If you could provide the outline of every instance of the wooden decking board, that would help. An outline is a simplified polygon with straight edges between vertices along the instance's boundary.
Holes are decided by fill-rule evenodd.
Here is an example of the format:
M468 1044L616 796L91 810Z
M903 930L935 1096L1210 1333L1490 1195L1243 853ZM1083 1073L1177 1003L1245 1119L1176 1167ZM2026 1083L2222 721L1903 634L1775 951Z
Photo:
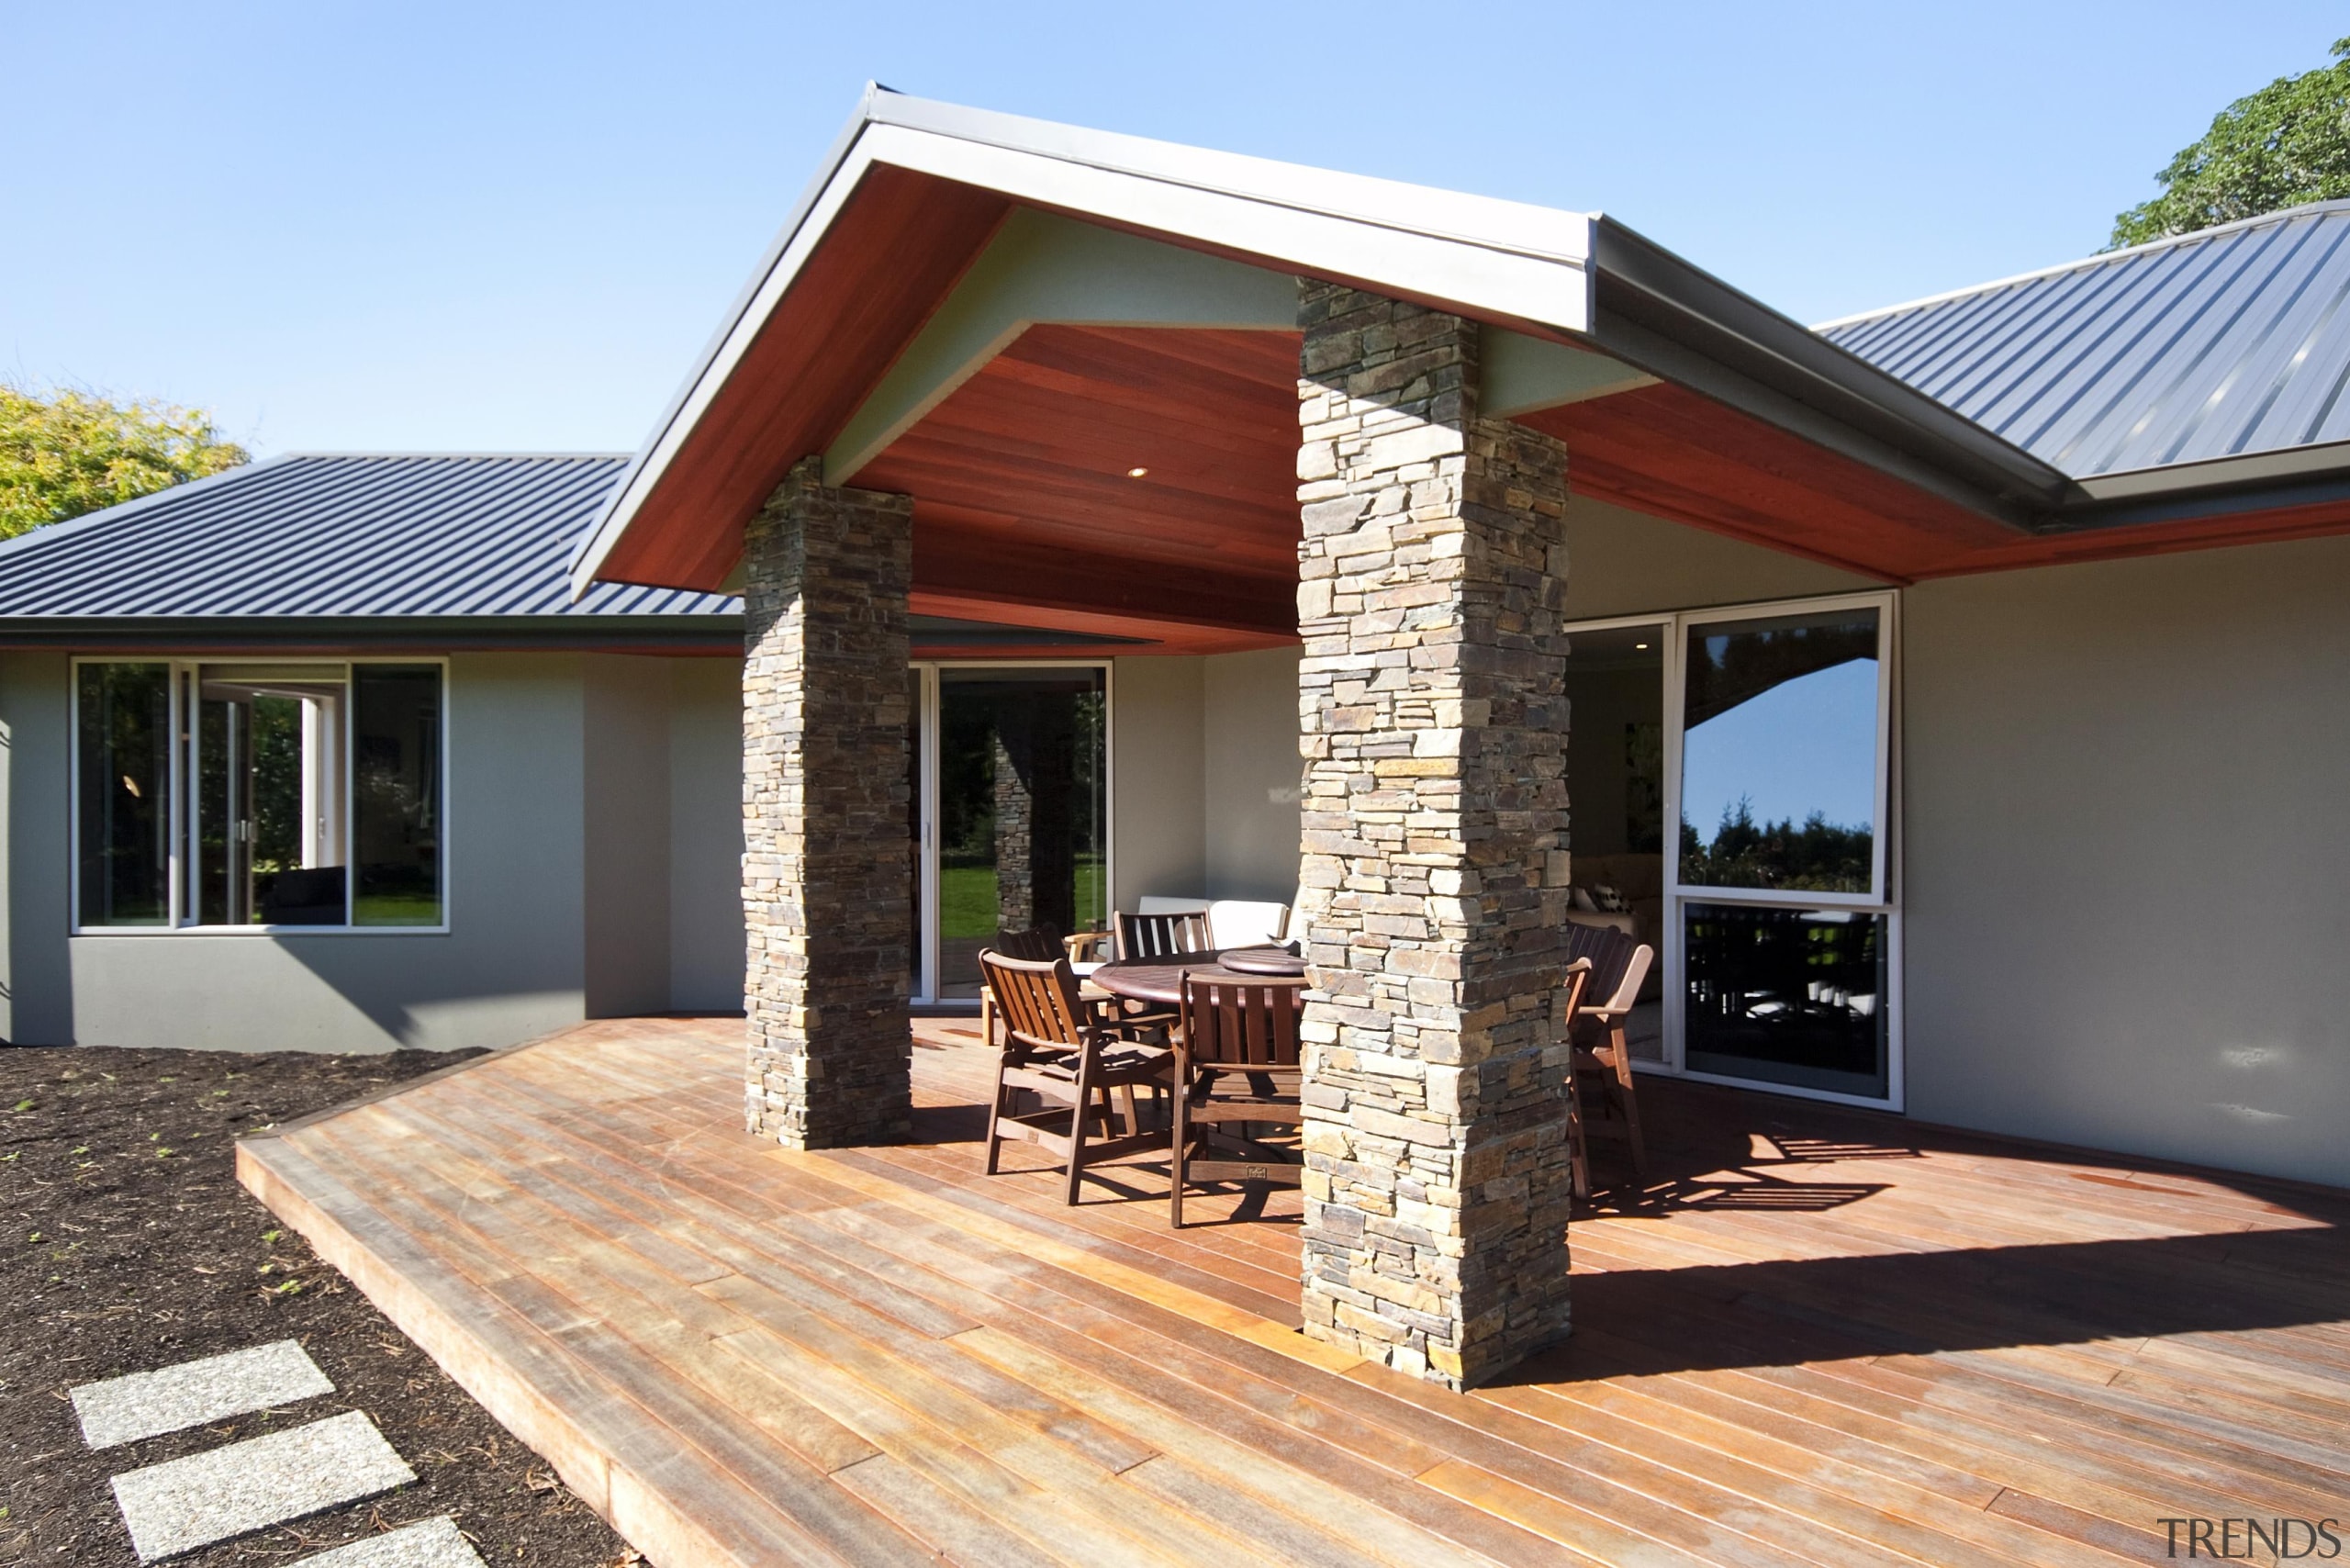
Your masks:
M2012 1568L2013 1563L2047 1562L2019 1530L1998 1531L1992 1543L1978 1540L1980 1514L1907 1488L1821 1462L1792 1463L1747 1436L1733 1452L1690 1437L1674 1423L1646 1413L1627 1416L1598 1399L1568 1399L1540 1387L1495 1391L1485 1397L1523 1416L1590 1438L1629 1455L1649 1458L1698 1482L1720 1488L1750 1510L1754 1532L1823 1562L1836 1562L1873 1545L1887 1548L1930 1568ZM1836 1470L1835 1480L1822 1483L1821 1472Z
M1084 1192L1088 1205L1104 1210L1099 1232L1143 1253L1225 1282L1248 1294L1230 1294L1232 1302L1269 1316L1297 1313L1298 1257L1293 1226L1266 1226L1267 1230L1290 1233L1284 1267L1271 1267L1257 1247L1227 1240L1221 1226L1194 1223L1180 1233L1169 1230L1163 1204L1104 1203L1098 1182L1090 1180ZM1007 1149L1006 1168L995 1187L1007 1204L1052 1222L1059 1219L1061 1181L1048 1169L1013 1155L1031 1153L1025 1145ZM950 1185L963 1173L959 1162L931 1148L877 1151L878 1158L906 1171ZM1103 1168L1110 1173L1130 1169L1135 1163Z
M1236 1310L1261 1318L1288 1305L1293 1327L1295 1303L1281 1304L1254 1285L1239 1282L1181 1254L1178 1249L1146 1247L1122 1230L1106 1233L1088 1226L1076 1239L1066 1232L1068 1221L1048 1209L1040 1211L1020 1202L1016 1185L1001 1178L986 1192L973 1192L940 1176L867 1151L832 1151L826 1158L972 1212L974 1215L1048 1238L1054 1245L1098 1254L1119 1267L1159 1277L1187 1291L1214 1297Z
M639 1437L622 1452L630 1468L649 1485L682 1472L681 1495L691 1497L695 1517L721 1519L755 1503L733 1533L750 1541L775 1526L767 1514L778 1510L842 1562L921 1561L927 1553L824 1486L821 1477L829 1462L867 1458L868 1444L843 1452L856 1439L834 1425L799 1430L791 1442L753 1440L787 1417L789 1406L768 1406L764 1422L743 1413L733 1403L750 1390L737 1385L720 1400L687 1398L662 1372L675 1368L674 1348L692 1342L680 1325L658 1316L663 1303L645 1303L652 1312L627 1310L633 1294L628 1271L614 1270L618 1248L581 1247L578 1266L559 1271L552 1288L534 1279L517 1309L616 1394L653 1417L669 1443L615 1412L611 1400L598 1401L597 1439L610 1443L614 1433ZM438 1210L401 1196L420 1178L389 1164L369 1167L376 1200L449 1246L451 1237L473 1230L486 1205ZM514 1265L528 1260L533 1241L560 1238L560 1226L535 1229L501 1222L500 1234L515 1250L503 1254L499 1300L516 1305ZM734 1488L691 1487L692 1466L681 1463L675 1443L689 1443L742 1483ZM355 1139L345 1129L343 1154L356 1162Z
M714 1321L672 1293L662 1294L663 1264L678 1279L727 1300L739 1298L744 1283L730 1273L710 1278L715 1260L701 1250L670 1242L652 1223L656 1217L609 1182L589 1189L572 1181L567 1160L532 1158L532 1169L545 1179L540 1188L563 1217L541 1216L536 1235L597 1268L608 1301L611 1286L644 1297L655 1310L677 1313L688 1341L698 1335L737 1349L754 1326L733 1314ZM932 1380L968 1383L975 1379L953 1377L957 1358L929 1359L923 1372L878 1355L828 1327L853 1318L856 1305L828 1291L791 1301L789 1313L771 1315L783 1334L809 1354L795 1368L803 1378L838 1366L860 1372L862 1383L923 1414L940 1429L986 1432L988 1458L1039 1453L997 1417L1021 1403L1017 1390L999 1377L941 1416L937 1406L946 1390L929 1385ZM476 1163L496 1152L488 1138L462 1131L478 1119L478 1112L449 1108L439 1114L413 1107L391 1114L411 1127L438 1130L443 1140ZM1062 1408L1038 1428L1067 1441L1088 1436L1114 1473L1153 1458L1150 1450L1114 1442L1114 1434L1089 1431L1092 1424ZM1097 1499L1104 1521L1149 1527L1147 1539L1181 1544L1202 1529L1179 1518L1152 1518L1149 1506L1123 1496L1113 1501ZM632 1222L616 1226L617 1245L598 1240L599 1208ZM1048 1477L1058 1495L1083 1495L1065 1468ZM1231 1539L1204 1537L1188 1545L1211 1555L1233 1550ZM534 1135L538 1153L559 1152L559 1137L541 1126ZM894 1435L901 1445L909 1441L902 1428ZM968 1484L968 1465L958 1475Z
M1836 1375L1869 1381L1873 1386L1895 1390L1928 1407L1987 1420L2020 1420L2044 1441L2094 1446L2103 1456L2128 1461L2155 1476L2193 1466L2215 1491L2282 1512L2319 1518L2340 1503L2339 1473L2319 1472L2287 1456L2227 1442L2216 1430L2200 1439L2184 1430L2134 1420L2107 1405L2060 1395L2006 1380L1995 1381L1961 1368L1929 1366L1923 1372L1907 1360L1836 1367Z
M969 1237L934 1226L929 1237L947 1251L939 1263L1032 1310L1043 1338L1058 1341L1070 1330L1082 1334L1102 1348L1127 1352L1133 1367L1176 1372L1192 1380L1194 1390L1212 1400L1233 1397L1236 1385L1252 1395L1277 1379L1292 1388L1319 1379L1322 1391L1356 1402L1367 1391L1304 1368L1289 1372L1251 1341L1234 1339L1146 1300L1130 1297L1060 1270L1030 1273L1003 1267L1003 1254ZM1374 1419L1347 1422L1345 1413L1325 1406L1312 1428L1371 1458L1396 1452L1397 1436L1378 1418L1422 1420L1421 1412L1392 1404L1365 1412ZM1259 1376L1254 1379L1237 1379L1227 1355L1254 1356ZM1408 1507L1411 1494L1366 1490L1366 1494ZM1307 1429L1291 1408L1294 1444ZM1196 1419L1216 1422L1194 1402L1188 1412ZM1617 1533L1611 1524L1592 1527L1600 1539ZM1166 1393L1163 1383L1158 1396L1163 1403L1181 1398ZM1526 1561L1523 1550L1505 1561Z
M469 1297L463 1274L419 1262L428 1234L410 1234L353 1200L333 1218L318 1214L304 1226L301 1204L288 1197L276 1211L304 1233L514 1432L553 1462L570 1487L643 1548L680 1562L743 1561L738 1547L761 1541L768 1561L839 1564L854 1561L832 1551L798 1518L746 1494L706 1495L690 1474L677 1476L681 1454L663 1428L581 1359L571 1314L541 1314L535 1322L513 1303L554 1294L532 1282L502 1281L509 1290ZM333 1196L340 1184L297 1152L281 1147L269 1150L274 1170L310 1192Z
M679 1348L707 1342L762 1367L755 1352L764 1348L800 1383L824 1381L827 1416L865 1440L892 1443L895 1456L912 1468L946 1476L1000 1507L1040 1487L1002 1468L1007 1455L1035 1459L1037 1454L1000 1416L1006 1404L1019 1404L1013 1391L995 1384L956 1404L947 1384L954 1360L931 1359L924 1369L872 1352L839 1325L858 1318L856 1304L832 1291L807 1291L765 1318L782 1327L774 1337L761 1327L761 1316L731 1311L722 1303L746 1298L760 1305L778 1299L773 1290L706 1267L710 1260L682 1247L666 1246L669 1257L696 1256L695 1278L677 1281L701 1289L666 1289L656 1259L629 1256L647 1230L631 1226L622 1246L597 1242L592 1211L577 1191L565 1191L557 1207L578 1226L543 1217L539 1234L592 1266L605 1303L623 1293L677 1316L675 1331L634 1336L649 1359L676 1367ZM1063 1410L1060 1422L1038 1424L1065 1440L1090 1436L1094 1456L1113 1470L1150 1457L1149 1450L1115 1443L1114 1434L1084 1432L1081 1419ZM940 1464L942 1432L959 1430L990 1439L981 1447L948 1442L960 1463ZM912 1419L882 1420L873 1399L858 1397L867 1386L913 1414ZM1186 1520L1146 1518L1155 1536L1179 1541L1193 1529ZM1129 1524L1139 1509L1125 1498L1099 1508L1107 1518ZM844 1366L860 1372L846 1401L834 1370ZM1065 1468L1053 1475L1059 1495L1079 1495ZM1107 1538L1091 1540L1088 1551L1099 1557L1114 1544ZM452 1138L476 1159L487 1151L478 1144ZM699 1380L725 1399L723 1379ZM1202 1539L1196 1546L1229 1550L1230 1541ZM1125 1540L1116 1550L1132 1555L1143 1542ZM943 1396L951 1403L944 1420L936 1408Z
M1961 1449L1979 1449L2003 1457L2009 1485L2043 1495L2066 1495L2065 1476L2087 1482L2109 1500L2120 1495L2134 1497L2134 1504L2117 1506L2113 1518L2158 1518L2147 1509L2221 1516L2247 1506L2246 1497L2210 1486L2199 1468L2164 1461L2149 1465L2104 1443L2087 1442L2076 1433L2063 1440L2009 1413L1957 1411L1942 1403L1923 1399L1915 1388L1895 1394L1867 1377L1867 1363L1845 1362L1814 1367L1757 1369L1756 1376L1883 1417L1904 1430Z
M1168 1231L1163 1161L1125 1163L1069 1209L1045 1171L982 1177L972 1131L990 1068L965 1025L916 1025L917 1144L784 1157L740 1132L740 1020L604 1021L245 1143L243 1178L664 1568L778 1562L1163 1562L1181 1558L1308 1562L1648 1564L1838 1568L1848 1562L2053 1568L2159 1556L2165 1514L2340 1513L2350 1466L2350 1195L1918 1127L1880 1115L1643 1079L1656 1181L1576 1216L1576 1337L1481 1394L1457 1397L1337 1354L1295 1333L1296 1193L1252 1222L1233 1192L1196 1200L1207 1226Z
M1952 1370L2027 1388L2038 1396L2065 1398L2079 1406L2092 1396L2098 1406L2165 1445L2251 1457L2267 1454L2300 1468L2312 1486L2350 1495L2350 1452L2337 1441L2311 1441L2303 1435L2307 1425L2292 1419L2264 1419L2264 1413L2240 1402L2214 1401L2191 1413L2172 1401L2143 1395L2109 1382L2098 1385L2093 1395L2020 1357L1964 1351L1943 1359ZM1930 1358L1896 1358L1885 1361L1894 1370L1929 1376L1940 1363Z

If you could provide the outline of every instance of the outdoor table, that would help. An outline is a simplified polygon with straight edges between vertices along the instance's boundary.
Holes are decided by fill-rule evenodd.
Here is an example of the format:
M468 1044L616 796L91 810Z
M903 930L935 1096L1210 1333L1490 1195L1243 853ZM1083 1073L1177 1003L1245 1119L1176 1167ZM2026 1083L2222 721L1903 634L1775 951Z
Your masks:
M1129 960L1116 960L1103 964L1086 978L1091 984L1112 995L1130 1001L1171 1007L1181 1002L1181 977L1188 972L1206 980L1247 983L1290 978L1255 969L1230 968L1220 961L1224 953L1260 953L1268 950L1261 947Z

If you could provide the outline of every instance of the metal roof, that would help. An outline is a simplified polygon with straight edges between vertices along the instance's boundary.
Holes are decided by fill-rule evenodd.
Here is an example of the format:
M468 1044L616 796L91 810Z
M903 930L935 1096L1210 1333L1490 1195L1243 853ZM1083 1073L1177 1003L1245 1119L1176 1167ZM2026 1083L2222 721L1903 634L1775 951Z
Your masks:
M581 618L740 616L741 599L722 595L604 583L574 602L566 564L628 463L621 455L319 455L288 456L172 489L0 543L0 637L12 618Z
M2303 207L1822 325L1822 335L2078 480L2350 441L2350 200Z

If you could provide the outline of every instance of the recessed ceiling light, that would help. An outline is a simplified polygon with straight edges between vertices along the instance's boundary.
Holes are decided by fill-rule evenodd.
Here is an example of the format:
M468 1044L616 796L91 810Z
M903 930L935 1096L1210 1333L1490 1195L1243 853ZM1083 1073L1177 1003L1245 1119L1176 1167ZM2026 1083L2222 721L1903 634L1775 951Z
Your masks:
M1651 645L1647 643L1639 643L1636 644L1636 651L1646 651Z
M1134 478L1140 478L1147 476L1148 470L1146 466L1136 466L1127 470L1127 476Z

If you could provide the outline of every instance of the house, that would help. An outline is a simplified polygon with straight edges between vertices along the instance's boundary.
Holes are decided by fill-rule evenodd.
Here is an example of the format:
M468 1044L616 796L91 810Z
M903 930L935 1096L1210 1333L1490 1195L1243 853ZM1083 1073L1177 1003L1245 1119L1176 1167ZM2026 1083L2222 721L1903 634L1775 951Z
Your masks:
M2000 1133L2315 1182L2350 1184L2350 997L2342 976L2350 649L2350 204L2321 205L1807 330L1606 217L1553 211L931 104L874 89L644 447L630 461L515 459L291 459L0 549L0 695L10 733L10 1038L92 1040L310 1042L513 1040L580 1015L716 1006L735 993L728 907L744 912L751 1126L793 1148L889 1141L908 1128L905 1009L969 994L973 947L1008 916L1083 926L1147 891L1297 897L1318 1089L1304 1320L1328 1343L1449 1383L1477 1382L1565 1322L1565 1274L1542 1267L1567 1213L1550 1114L1558 928L1575 914L1622 913L1662 955L1651 1042L1657 1070ZM329 736L256 911L234 902L242 842L207 836L215 758L259 757L264 703L277 735ZM547 502L500 510L498 466ZM515 589L485 562L513 529ZM155 736L167 711L185 733L171 768Z
M37 532L0 546L7 636L0 674L8 825L5 1035L13 1043L350 1050L501 1046L594 1014L739 1006L740 905L728 894L739 838L733 714L740 604L722 595L611 587L573 602L563 565L625 461L610 455L283 457Z

